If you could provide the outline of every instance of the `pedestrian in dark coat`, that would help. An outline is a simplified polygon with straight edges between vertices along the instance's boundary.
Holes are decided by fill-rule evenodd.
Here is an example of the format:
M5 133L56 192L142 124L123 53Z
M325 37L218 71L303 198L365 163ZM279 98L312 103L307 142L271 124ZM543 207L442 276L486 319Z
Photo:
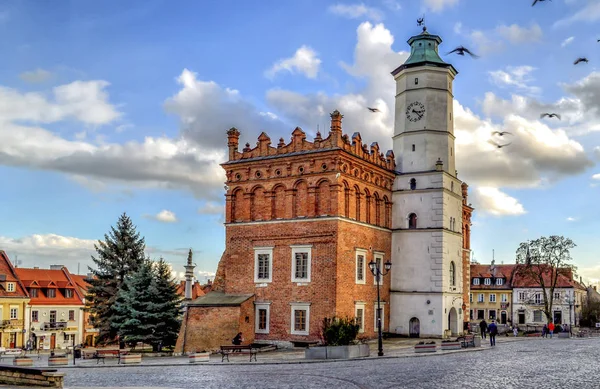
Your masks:
M486 339L486 334L488 327L488 325L484 318L479 324L481 332L481 335L483 339Z
M494 320L492 320L492 321L488 327L490 338L490 344L493 348L495 346L496 342L496 336L498 333L498 329L496 324Z

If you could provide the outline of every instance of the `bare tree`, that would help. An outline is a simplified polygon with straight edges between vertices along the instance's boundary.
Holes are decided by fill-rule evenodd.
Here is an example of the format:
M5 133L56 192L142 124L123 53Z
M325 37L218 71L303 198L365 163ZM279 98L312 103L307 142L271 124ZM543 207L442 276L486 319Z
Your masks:
M516 252L516 260L517 266L514 274L533 284L527 286L538 286L542 288L543 304L543 311L548 322L552 319L552 311L554 295L554 290L556 286L560 275L568 276L576 270L575 266L569 263L572 259L569 250L577 246L571 239L555 235L548 237L543 237L530 241L521 243Z

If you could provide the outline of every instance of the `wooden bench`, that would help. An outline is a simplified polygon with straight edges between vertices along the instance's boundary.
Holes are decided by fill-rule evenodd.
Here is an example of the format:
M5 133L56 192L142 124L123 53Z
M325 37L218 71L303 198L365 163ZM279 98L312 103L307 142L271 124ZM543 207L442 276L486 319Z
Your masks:
M229 354L236 352L238 352L241 354L250 354L250 363L254 356L254 361L257 361L256 357L258 349L250 345L227 345L225 346L220 346L221 351L222 355L222 363L226 358L229 363Z
M471 347L475 347L474 339L474 335L470 334L472 335L465 335L457 338L457 341L461 342L461 347L466 348Z
M102 349L97 349L93 356L93 359L97 359L97 365L101 359L105 365L105 360L107 357L112 358L117 358L119 364L120 362L120 357L123 355L127 355L129 351L125 350L109 349L104 350Z
M298 347L309 348L310 346L314 346L318 344L320 342L316 341L298 340L292 340L291 342L293 345L293 347Z

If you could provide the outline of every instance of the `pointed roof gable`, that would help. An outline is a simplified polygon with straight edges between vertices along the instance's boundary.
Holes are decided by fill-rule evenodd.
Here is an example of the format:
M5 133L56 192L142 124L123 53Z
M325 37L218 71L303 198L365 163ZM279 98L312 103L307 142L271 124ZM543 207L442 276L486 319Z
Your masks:
M29 296L25 287L19 278L8 256L4 250L0 250L0 274L5 275L6 281L10 282L14 282L16 287L14 292L7 292L4 288L0 288L0 297L11 297L28 298Z

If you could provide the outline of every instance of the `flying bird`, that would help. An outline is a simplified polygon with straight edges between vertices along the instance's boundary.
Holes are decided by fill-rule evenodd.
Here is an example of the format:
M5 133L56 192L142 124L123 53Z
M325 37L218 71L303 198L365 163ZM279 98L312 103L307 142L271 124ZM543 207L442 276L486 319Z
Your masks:
M576 65L582 62L588 63L589 61L588 59L584 57L581 57L577 59L574 63L574 65Z
M424 21L424 17L419 18L417 20L417 24L418 26L422 26Z
M504 144L502 145L497 143L491 140L488 141L488 142L493 145L500 149L501 148L509 145L513 142L506 143L508 144Z
M466 48L462 46L460 46L451 51L446 54L447 55L451 54L455 52L459 55L465 56L464 55L465 52L469 54L471 57L478 58L478 56L474 54Z
M372 112L379 112L381 111L377 108L366 107L368 108L366 109L368 109Z
M546 0L534 0L532 6L533 6L538 2L542 2ZM550 1L552 0L548 0Z
M512 133L507 131L496 131L492 132L492 135L496 135L496 134L500 136L502 136L506 134L508 134L512 135Z
M561 118L560 114L554 113L543 113L540 115L540 119L541 119L547 116L550 118L555 117L561 120Z

